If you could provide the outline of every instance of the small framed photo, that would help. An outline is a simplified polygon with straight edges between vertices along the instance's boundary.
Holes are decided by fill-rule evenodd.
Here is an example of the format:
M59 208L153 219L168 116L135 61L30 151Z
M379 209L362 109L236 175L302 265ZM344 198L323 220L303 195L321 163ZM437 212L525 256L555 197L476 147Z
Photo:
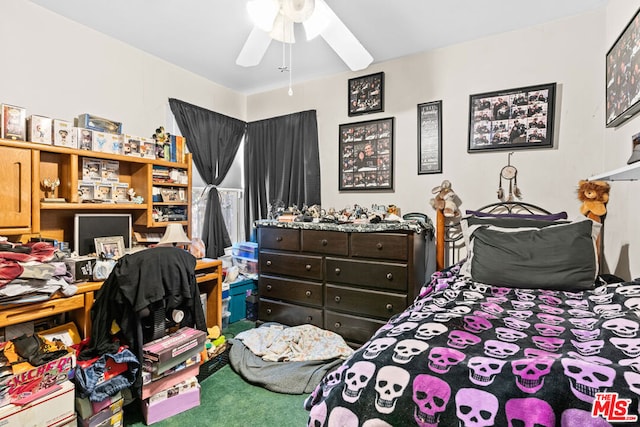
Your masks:
M86 183L80 182L78 185L78 193L80 201L89 201L93 199L94 199L94 195L95 185L91 183Z
M95 186L94 195L94 199L105 201L112 201L112 193L113 189L111 184L99 184Z
M472 152L488 150L507 150L537 148L553 148L554 113L555 105L556 82L542 85L531 86L472 95L470 97L468 152Z
M100 159L90 158L83 158L82 176L82 180L86 182L100 182L102 178L101 171L102 166L102 162Z
M391 118L339 125L339 191L388 190L393 190L393 128L394 120L392 116Z
M94 238L94 242L96 250L96 253L99 257L109 259L117 259L125 254L124 237L122 236L114 236L110 237L104 237Z
M105 183L113 183L119 181L119 161L115 160L101 160L101 181Z
M381 72L365 76L354 78L348 80L348 115L351 116L380 112L384 112L384 73Z
M0 134L1 138L11 140L17 140L26 141L26 109L24 108L6 104L0 104L0 111L1 121L0 125L1 130Z
M162 197L162 201L165 202L180 202L179 193L178 189L172 188L162 188L160 192Z
M442 173L442 101L434 101L418 105L418 174Z

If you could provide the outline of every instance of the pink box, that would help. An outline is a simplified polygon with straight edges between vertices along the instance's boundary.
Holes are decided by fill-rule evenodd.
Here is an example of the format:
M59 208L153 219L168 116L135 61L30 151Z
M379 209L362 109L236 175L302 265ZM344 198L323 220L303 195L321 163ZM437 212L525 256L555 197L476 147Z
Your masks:
M147 384L143 384L142 389L142 399L146 399L154 395L170 388L176 384L188 379L188 378L199 375L199 364L194 364L177 372Z
M202 331L188 327L183 327L171 334L150 342L143 346L143 350L144 358L150 361L162 364L176 358L181 355L186 354L194 350L200 352L203 348L206 338L206 334Z
M142 400L142 411L147 425L160 421L200 405L200 387L199 385L192 390L177 395L164 400L159 401L149 404L148 400Z

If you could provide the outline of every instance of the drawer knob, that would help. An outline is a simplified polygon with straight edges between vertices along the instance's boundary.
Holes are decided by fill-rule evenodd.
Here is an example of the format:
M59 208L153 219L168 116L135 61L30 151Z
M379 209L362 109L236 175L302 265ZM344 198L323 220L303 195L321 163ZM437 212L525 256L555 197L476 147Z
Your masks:
M308 265L305 265L305 269L308 271L312 270L310 269L312 268L310 264L306 264Z
M334 325L335 328L337 329L341 327L341 323L339 322L335 322Z
M271 260L267 260L266 263L267 266L271 266L272 265L272 261Z
M272 289L272 285L270 284L269 283L266 287L267 291L271 291Z
M335 268L335 274L338 275L341 273L341 269L339 268Z
M383 244L380 242L379 241L376 245L376 247L379 251L380 250L383 248Z
M389 303L390 304L386 304L386 308L389 312L390 311L393 309L393 305Z
M312 295L312 292L308 290L305 292L305 294L308 298L309 297Z
M270 308L269 307L266 311L268 315L269 313L269 316L272 312L272 309Z
M339 296L335 296L334 298L335 302L339 303L341 301L341 297Z
M310 323L312 320L312 316L307 316L306 320Z
M326 239L323 239L321 242L322 246L327 246L328 242Z
M391 273L387 273L386 277L388 280L392 280L393 278L393 274Z
M280 236L277 236L276 239L277 242L280 242L284 239Z

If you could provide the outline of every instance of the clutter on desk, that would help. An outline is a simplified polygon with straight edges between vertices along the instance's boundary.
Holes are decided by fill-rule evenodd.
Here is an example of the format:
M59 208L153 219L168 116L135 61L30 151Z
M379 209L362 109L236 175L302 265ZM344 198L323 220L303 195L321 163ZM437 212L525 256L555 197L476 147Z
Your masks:
M281 222L314 222L337 223L377 223L387 221L402 221L400 208L395 205L382 205L374 204L369 208L355 204L339 210L332 207L325 209L318 204L309 206L303 205L300 209L297 205L290 206L285 208L284 203L280 201L276 201L268 205L268 211L267 219L274 220Z

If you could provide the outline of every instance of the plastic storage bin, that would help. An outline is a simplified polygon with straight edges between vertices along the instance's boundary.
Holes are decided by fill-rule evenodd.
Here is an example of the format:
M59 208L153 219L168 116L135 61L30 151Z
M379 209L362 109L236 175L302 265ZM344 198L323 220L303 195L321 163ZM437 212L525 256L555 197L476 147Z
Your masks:
M232 255L234 256L252 259L257 259L258 255L258 244L253 242L241 242L233 244L232 249Z
M229 325L229 321L231 314L229 311L225 311L227 312L223 312L222 319L222 330L225 330Z
M257 287L254 280L249 279L236 282L230 284L230 299L229 310L231 314L229 321L231 324L247 317L246 310L246 299L247 293L257 289Z
M227 297L222 299L221 304L221 310L223 314L230 311L229 308L230 303L231 299L231 295Z
M254 275L258 273L258 261L255 259L246 258L237 256L233 256L233 265L238 266L240 273L245 275L254 274Z

